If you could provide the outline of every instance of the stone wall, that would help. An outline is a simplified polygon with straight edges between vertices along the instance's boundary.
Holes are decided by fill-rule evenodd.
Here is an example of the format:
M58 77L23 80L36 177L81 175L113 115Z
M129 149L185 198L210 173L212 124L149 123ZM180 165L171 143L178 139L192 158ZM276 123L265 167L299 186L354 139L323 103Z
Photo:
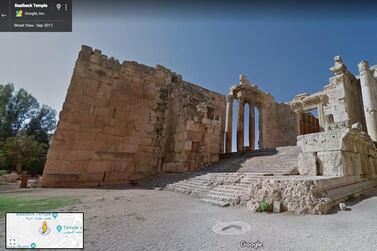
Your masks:
M280 103L275 103L276 110L275 117L276 125L276 129L275 127L276 134L274 142L274 147L287 146L296 145L298 132L297 125L297 117L296 115L288 104Z
M169 103L166 116L167 120L166 140L165 147L162 155L163 171L168 172L196 171L201 169L209 163L213 163L219 161L219 153L223 152L225 107L225 97L200 87L186 82L181 82L171 87L169 91Z
M326 106L324 106L325 116L327 117L331 116L334 120L330 122L340 122L345 120L349 120L351 124L355 123L360 122L365 129L365 118L363 108L362 96L360 84L360 80L357 79L348 71L341 74L335 76L330 79L329 85L325 86L323 93L328 96L328 102Z
M314 176L318 175L329 176L354 176L358 179L369 178L374 178L377 173L377 150L376 146L367 134L355 125L352 129L347 122L338 122L331 125L329 129L325 132L303 135L299 136L297 144L302 147L302 152L299 156L298 166L300 175L305 175Z
M225 104L224 96L183 81L180 76L161 66L154 68L128 61L121 64L113 58L109 58L98 51L84 45L79 54L64 104L59 116L59 122L49 150L43 176L43 186L92 186L114 184L122 184L164 171L174 171L179 172L199 169L218 160L218 154L222 152Z
M259 130L262 131L262 135L260 135L259 148L274 148L284 146L290 146L296 145L298 132L297 127L297 123L296 121L297 117L289 105L282 103L276 103L273 98L272 102L268 102L268 104L263 104L262 109L262 115Z

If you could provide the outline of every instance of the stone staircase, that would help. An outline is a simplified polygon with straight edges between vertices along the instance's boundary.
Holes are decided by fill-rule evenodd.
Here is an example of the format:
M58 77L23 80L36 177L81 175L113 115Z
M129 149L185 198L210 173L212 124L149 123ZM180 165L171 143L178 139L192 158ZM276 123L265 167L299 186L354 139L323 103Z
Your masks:
M220 185L211 190L207 193L203 195L203 196L200 200L204 202L209 203L213 205L223 207L232 205L233 206L239 205L243 202L247 200L248 184L236 184L234 185Z
M294 146L288 146L284 147L279 147L275 149L267 149L241 153L224 154L219 162L205 169L205 171L212 172L231 172L254 173L258 173L268 175L283 175L296 174L297 170L297 164L298 156L301 150L300 147Z
M217 163L199 172L173 173L162 174L154 179L154 186L161 187L167 190L190 195L200 199L202 201L213 205L222 207L229 206L245 205L248 199L249 193L248 189L250 185L254 180L259 179L263 176L278 175L276 176L293 174L297 167L297 159L299 152L298 147L282 147L275 150L270 150L256 151L228 156Z
M248 188L253 180L261 178L261 174L231 173L216 173L194 172L182 173L168 174L161 176L155 180L155 186L162 187L166 190L173 191L185 194L188 194L210 204L223 207L230 206L243 205L248 198Z
M164 187L166 191L169 190L192 195L195 197L202 197L202 195L221 183L221 179L223 175L218 175L217 173L197 172L189 172L187 173L171 173L163 175L155 181L155 185L160 187Z

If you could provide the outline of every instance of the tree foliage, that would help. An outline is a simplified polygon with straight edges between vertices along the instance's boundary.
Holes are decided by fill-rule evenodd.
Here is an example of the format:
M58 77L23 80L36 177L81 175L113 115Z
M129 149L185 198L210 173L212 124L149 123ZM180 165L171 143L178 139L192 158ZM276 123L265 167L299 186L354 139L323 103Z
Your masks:
M40 106L36 98L24 89L15 90L13 84L0 85L0 155L4 157L0 160L0 169L3 168L9 169L14 168L21 163L27 171L31 169L35 172L42 173L45 158L51 136L56 126L56 112L50 107L46 105Z
M37 142L48 144L50 139L51 133L54 130L56 126L56 113L51 107L44 105L39 109L38 109L34 116L30 119L29 123L26 125L25 130L26 134L35 136L35 140L39 141Z
M28 135L24 134L20 134L14 137L7 138L4 143L3 150L5 157L10 163L16 167L16 171L20 173L23 167L27 167L32 166L32 163L44 158L46 149L46 145L44 143L40 143L35 140L33 136Z
M0 139L4 140L5 138L9 137L16 136L19 131L25 128L26 125L31 118L33 118L36 112L39 107L37 100L30 94L26 90L22 89L15 91L13 84L8 84L0 87L0 129L1 127L0 135Z

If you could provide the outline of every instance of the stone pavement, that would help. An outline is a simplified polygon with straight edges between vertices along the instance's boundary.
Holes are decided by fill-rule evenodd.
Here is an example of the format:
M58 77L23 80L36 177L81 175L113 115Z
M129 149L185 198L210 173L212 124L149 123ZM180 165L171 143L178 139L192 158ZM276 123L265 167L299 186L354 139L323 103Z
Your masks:
M255 250L306 250L310 251L329 250L355 251L376 250L377 244L376 234L377 230L377 190L367 198L362 200L346 203L348 210L342 212L336 211L328 215L292 215L288 213L275 214L259 213L251 213L247 208L231 207L223 208L211 206L192 197L169 191L157 191L136 186L131 188L107 189L96 188L86 189L41 189L27 195L42 198L66 196L74 196L80 198L81 203L62 208L58 211L82 211L85 215L85 250L106 250L110 251L127 250L137 251L146 250L254 250L240 247L240 241L255 242L263 242L263 249ZM242 234L236 235L217 234L212 230L218 223L240 221L250 225L250 230ZM5 233L5 221L0 218L0 247L4 247Z

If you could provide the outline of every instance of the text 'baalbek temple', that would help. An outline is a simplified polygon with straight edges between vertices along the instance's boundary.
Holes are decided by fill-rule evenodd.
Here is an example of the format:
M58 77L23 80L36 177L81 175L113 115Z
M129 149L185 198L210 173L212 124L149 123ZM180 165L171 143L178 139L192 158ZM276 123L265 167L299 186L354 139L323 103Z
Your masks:
M299 94L288 103L277 103L272 95L264 92L242 75L239 83L232 86L226 96L208 90L183 80L181 76L159 65L153 68L128 60L121 64L117 60L87 46L82 46L48 155L42 179L43 187L81 187L114 185L149 181L158 187L195 196L202 201L219 206L246 206L255 211L259 210L262 201L276 211L287 211L317 214L326 213L337 203L377 186L377 66L369 67L366 61L360 61L358 77L349 72L339 56L334 57L334 64L330 69L333 75L322 91L312 94ZM244 136L247 130L250 144L246 146ZM231 146L234 138L237 146ZM233 127L238 132L233 136ZM233 124L235 115L237 123ZM237 103L237 111L233 106Z

